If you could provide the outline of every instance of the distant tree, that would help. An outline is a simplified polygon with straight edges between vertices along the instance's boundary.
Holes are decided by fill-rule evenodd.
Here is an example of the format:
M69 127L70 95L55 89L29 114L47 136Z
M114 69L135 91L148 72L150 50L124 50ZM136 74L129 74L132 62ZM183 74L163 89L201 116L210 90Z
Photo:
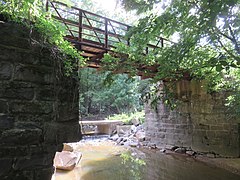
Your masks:
M143 109L142 95L144 95L144 89L147 88L148 82L142 81L138 78L129 79L126 74L121 74L114 76L112 80L111 79L111 84L106 85L106 80L109 72L101 73L96 72L94 69L80 69L80 109L84 115L93 114L103 114L108 115L113 114L128 113L138 111Z

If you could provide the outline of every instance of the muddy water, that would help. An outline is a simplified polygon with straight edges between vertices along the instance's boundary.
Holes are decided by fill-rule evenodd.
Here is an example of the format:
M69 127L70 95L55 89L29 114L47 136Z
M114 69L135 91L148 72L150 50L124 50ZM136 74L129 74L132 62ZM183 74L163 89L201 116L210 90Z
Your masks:
M168 155L156 152L145 150L136 150L130 153L124 147L115 146L110 142L86 141L88 142L75 144L75 149L83 154L81 161L75 169L69 172L61 171L57 171L54 176L56 180L240 180L240 176L231 173L225 170L209 166L194 159L189 157L178 155Z

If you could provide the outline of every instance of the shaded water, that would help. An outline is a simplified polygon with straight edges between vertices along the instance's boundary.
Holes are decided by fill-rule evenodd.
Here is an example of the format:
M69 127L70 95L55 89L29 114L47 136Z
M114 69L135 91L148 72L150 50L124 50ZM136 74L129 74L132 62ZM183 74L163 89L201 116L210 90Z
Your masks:
M111 142L105 141L84 141L75 145L75 149L83 154L81 161L75 169L69 172L61 171L57 171L55 175L55 180L194 180L239 180L240 176L231 173L225 170L218 168L209 166L194 159L189 157L178 155L168 155L147 150L136 150L130 153L124 147L116 146Z

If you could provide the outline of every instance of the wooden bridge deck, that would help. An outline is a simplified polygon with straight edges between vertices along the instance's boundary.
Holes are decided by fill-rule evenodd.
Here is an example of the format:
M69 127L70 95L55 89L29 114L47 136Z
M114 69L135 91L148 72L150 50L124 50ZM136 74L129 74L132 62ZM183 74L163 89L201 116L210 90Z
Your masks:
M125 37L131 26L93 13L76 7L68 7L67 5L60 2L56 2L48 1L46 6L47 10L51 12L54 18L60 22L65 28L67 32L66 40L70 42L80 51L82 56L88 58L88 66L91 67L96 68L100 67L101 60L105 54L103 53L111 52L117 43L123 43L130 46L130 40ZM156 37L156 44L148 44L148 45L143 53L147 53L151 50L162 47L171 42L161 37Z

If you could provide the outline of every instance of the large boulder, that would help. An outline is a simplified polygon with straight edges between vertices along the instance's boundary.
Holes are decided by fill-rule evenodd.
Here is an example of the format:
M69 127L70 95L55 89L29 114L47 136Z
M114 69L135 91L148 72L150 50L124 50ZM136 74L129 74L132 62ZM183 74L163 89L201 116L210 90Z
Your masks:
M140 142L144 141L146 136L144 131L137 131L135 135L139 142L140 140Z
M70 170L74 169L74 167L78 164L80 159L82 155L80 152L75 152L63 151L61 152L56 152L54 160L54 165L56 168L57 169L66 170Z

